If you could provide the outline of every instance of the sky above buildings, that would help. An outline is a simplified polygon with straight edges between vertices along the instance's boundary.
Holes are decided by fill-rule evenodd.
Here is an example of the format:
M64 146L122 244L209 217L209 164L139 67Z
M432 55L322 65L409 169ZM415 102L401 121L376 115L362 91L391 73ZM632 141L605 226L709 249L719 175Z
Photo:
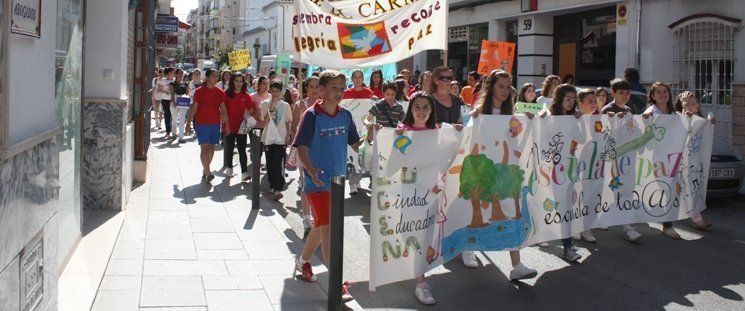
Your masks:
M174 8L175 14L182 22L186 22L190 10L198 8L198 0L173 0L172 5Z

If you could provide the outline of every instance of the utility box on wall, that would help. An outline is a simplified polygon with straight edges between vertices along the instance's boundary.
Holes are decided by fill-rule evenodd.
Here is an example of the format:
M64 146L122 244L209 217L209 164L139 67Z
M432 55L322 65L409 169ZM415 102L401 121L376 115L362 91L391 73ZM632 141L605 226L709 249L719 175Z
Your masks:
M43 299L43 286L44 282L43 259L43 232L37 235L31 242L24 247L20 254L20 279L21 301L21 310L24 311L38 310Z

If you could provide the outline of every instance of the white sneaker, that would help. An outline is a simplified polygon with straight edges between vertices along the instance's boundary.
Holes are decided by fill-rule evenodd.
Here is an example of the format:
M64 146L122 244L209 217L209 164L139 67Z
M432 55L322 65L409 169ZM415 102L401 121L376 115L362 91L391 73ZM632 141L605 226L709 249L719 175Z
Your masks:
M232 168L228 168L225 170L225 174L228 176L233 176L233 170Z
M629 227L624 227L626 240L630 242L634 242L640 238L642 237L642 235L632 227L628 226Z
M582 239L581 236L581 234L576 234L572 235L572 237L573 239L578 241Z
M578 254L576 249L575 247L571 247L564 250L564 257L567 261L571 262L575 262L582 258L582 255Z
M537 244L539 245L537 246L542 247L548 247L550 246L548 242L542 242Z
M426 283L419 283L415 288L415 295L419 302L424 305L432 305L436 302L431 293L431 291L429 287Z
M246 172L244 172L243 174L242 172L241 179L243 181L247 181L251 179L251 177L250 173Z
M304 232L303 236L303 240L305 240L309 234L312 229L313 224L313 220L312 219L308 217L303 219Z
M596 239L590 230L587 230L580 233L580 235L581 239L587 242L591 243L595 243L596 241Z
M514 268L510 271L509 278L512 281L517 280L534 278L537 274L536 270L525 267L521 262L517 266L513 267Z
M463 251L461 255L462 260L465 267L473 269L479 267L478 262L476 258L475 252L471 251Z

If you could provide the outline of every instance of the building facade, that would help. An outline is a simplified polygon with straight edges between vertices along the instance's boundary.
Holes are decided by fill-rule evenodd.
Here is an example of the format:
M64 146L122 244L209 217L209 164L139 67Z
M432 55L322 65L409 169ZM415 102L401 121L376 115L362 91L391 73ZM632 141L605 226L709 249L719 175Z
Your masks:
M137 115L145 115L150 107L142 107L148 90L136 82L147 80L152 71L148 65L152 60L152 34L147 25L154 20L154 1L111 1L51 0L39 1L35 16L12 16L11 0L0 0L2 20L0 33L0 310L57 310L60 285L57 280L81 238L87 221L96 210L121 210L126 203L134 176ZM28 21L19 23L18 17L31 20L31 27L24 28ZM11 18L14 25L22 25L11 30ZM150 127L145 119L144 127Z
M573 75L578 86L607 86L613 77L622 77L625 68L638 68L643 85L661 81L671 85L674 94L683 90L693 90L704 104L704 111L715 111L718 118L717 135L727 142L740 147L745 146L745 136L738 137L733 130L741 127L745 130L745 118L736 116L738 91L745 79L745 62L734 57L745 53L745 32L741 31L745 14L745 2L733 0L714 0L710 1L678 0L591 1L585 0L490 1L450 0L448 65L464 80L468 72L477 68L482 39L517 43L516 65L512 72L517 86L530 82L539 86L547 74ZM443 63L444 55L437 50L415 55L411 69L431 68Z

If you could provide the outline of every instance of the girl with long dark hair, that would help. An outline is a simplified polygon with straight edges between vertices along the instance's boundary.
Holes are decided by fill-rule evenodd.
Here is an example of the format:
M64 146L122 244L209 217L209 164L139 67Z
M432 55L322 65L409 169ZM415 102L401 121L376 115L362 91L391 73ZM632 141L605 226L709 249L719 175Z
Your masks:
M253 113L256 106L248 92L248 85L243 74L239 72L235 72L230 77L226 94L227 98L226 105L228 116L231 122L223 140L224 156L224 167L228 176L233 176L233 151L236 144L242 174L241 181L246 181L250 179L250 172L247 165L247 155L246 151L247 143L247 134L239 134L238 131L244 120L244 112Z
M671 90L667 84L660 82L654 82L649 90L648 97L649 106L643 114L646 117L668 114L672 114L675 112L672 99ZM674 228L672 222L664 222L663 224L662 234L672 239L681 239L681 237Z
M610 103L610 96L608 92L605 88L601 87L598 87L595 91L595 97L597 105L597 109L598 113L609 103Z
M512 81L510 74L502 70L493 70L486 78L481 95L477 101L472 116L475 118L482 114L487 115L513 115L513 104L511 99ZM513 268L509 275L510 280L528 279L537 276L536 270L528 268L521 263L520 251L509 251ZM492 196L492 215L490 220L499 221L507 218L502 210L500 199L507 199L509 195L500 196L500 194L496 194ZM462 252L462 258L464 263L471 260L466 257L476 257L472 252ZM516 198L515 207L518 216L520 213ZM507 145L503 143L506 157L508 153ZM525 114L532 119L533 115L529 112Z
M535 90L535 86L531 83L525 83L521 88L519 92L518 98L518 102L532 103L536 103L536 98L537 98Z
M376 69L371 73L369 87L372 91L374 96L380 99L384 98L383 91L383 82L384 84L383 78L383 74L381 69Z
M535 101L538 103L544 104L544 106L550 105L553 102L552 97L554 93L555 88L561 83L559 76L555 75L548 75L543 82L541 92L541 96Z
M547 115L555 116L572 115L579 116L576 110L577 104L577 94L574 86L567 84L561 84L554 89L552 100L549 110L541 113L541 117L545 117ZM563 256L566 261L575 262L582 258L582 257L577 251L573 244L572 238L566 238L561 240L564 248L564 252Z

